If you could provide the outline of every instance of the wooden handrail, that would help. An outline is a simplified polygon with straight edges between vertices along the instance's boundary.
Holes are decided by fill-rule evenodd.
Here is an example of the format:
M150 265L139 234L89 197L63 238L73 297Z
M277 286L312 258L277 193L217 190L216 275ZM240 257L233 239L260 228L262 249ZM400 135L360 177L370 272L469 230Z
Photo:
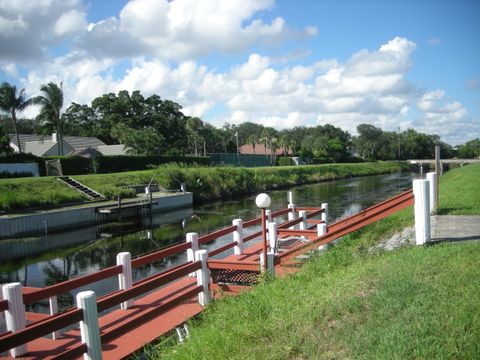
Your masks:
M155 252L137 258L132 260L132 268L136 268L164 258L170 256L183 252L191 247L191 243L185 242L179 244L171 246Z
M48 334L52 332L73 324L82 320L83 320L83 314L81 309L76 309L68 312L54 315L43 321L41 321L31 324L27 327L14 333L8 333L0 337L0 353L6 351Z
M237 241L235 241L227 244L221 247L211 251L208 253L209 257L212 257L230 249L238 245Z
M237 226L235 225L231 225L233 226L230 226L202 236L198 239L199 244L206 244L211 242L222 236L232 233L237 230Z
M191 263L187 263L183 266L173 271L167 271L158 275L150 280L134 286L132 288L118 292L114 295L103 298L97 302L97 308L98 312L106 310L125 301L129 300L161 286L197 270L201 268L201 261Z
M27 293L22 295L25 306L31 304L43 299L55 296L101 280L120 274L122 271L122 265L116 265L91 274L86 275L56 284Z
M258 261L244 261L240 262L211 259L207 263L209 269L222 269L235 270L256 271L260 271L260 265Z
M392 214L409 206L413 205L414 200L412 191L410 190L385 201L379 204L375 205L345 219L338 222L331 226L327 234L288 250L278 255L278 257L282 263L294 257L304 253L312 249L321 245L324 245L340 237L348 234L374 222L384 218Z

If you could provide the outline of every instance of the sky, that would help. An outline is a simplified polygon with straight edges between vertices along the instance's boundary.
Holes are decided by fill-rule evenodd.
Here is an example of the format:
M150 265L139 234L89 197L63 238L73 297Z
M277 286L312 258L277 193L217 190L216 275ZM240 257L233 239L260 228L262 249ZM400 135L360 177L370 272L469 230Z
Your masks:
M51 81L63 85L66 109L71 102L89 105L94 98L110 92L140 90L145 97L153 94L178 102L186 115L195 116L218 127L226 123L237 124L248 121L280 129L331 124L356 135L356 125L368 123L388 131L414 129L421 132L440 135L443 141L455 146L480 136L480 0L171 0L0 0L0 79L25 89L28 96L38 96L40 86ZM30 107L22 116L33 117L38 110Z

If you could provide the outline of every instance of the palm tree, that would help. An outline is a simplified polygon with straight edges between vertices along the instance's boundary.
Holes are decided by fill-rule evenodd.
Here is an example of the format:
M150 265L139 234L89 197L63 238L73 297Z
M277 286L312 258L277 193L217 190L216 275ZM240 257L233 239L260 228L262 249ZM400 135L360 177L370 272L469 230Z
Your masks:
M41 95L34 98L33 102L41 106L40 113L36 118L40 123L44 130L50 131L55 130L57 134L59 146L59 155L63 155L63 132L64 122L61 116L61 111L64 99L61 82L59 87L56 83L51 82L40 87Z
M197 117L189 117L187 120L187 125L186 123L187 130L193 134L194 136L194 150L195 156L198 156L197 140L198 136L198 131L202 128L203 124L202 120Z
M254 134L251 134L247 139L247 143L251 145L252 145L253 151L254 151L254 155L256 155L256 150L255 148L258 141L258 135Z
M19 152L22 152L18 131L17 126L17 121L16 115L17 111L23 111L27 107L32 104L32 100L26 98L25 89L23 89L17 94L17 90L15 85L11 85L4 81L0 87L0 109L6 112L10 113L14 128L16 138L19 150Z

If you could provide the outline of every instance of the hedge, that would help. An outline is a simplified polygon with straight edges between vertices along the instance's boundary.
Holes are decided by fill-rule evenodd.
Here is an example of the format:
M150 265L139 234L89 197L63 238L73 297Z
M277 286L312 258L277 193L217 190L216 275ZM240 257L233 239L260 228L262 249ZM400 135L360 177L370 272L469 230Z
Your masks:
M78 156L51 156L47 157L43 157L43 161L53 160L57 159L60 160L63 175L78 175L89 174L93 172L92 159Z
M207 166L210 165L210 157L176 156L139 156L119 155L117 156L98 156L93 159L93 168L94 172L99 174L104 173L110 173L139 170L145 170L157 165L168 163L174 163L195 164Z

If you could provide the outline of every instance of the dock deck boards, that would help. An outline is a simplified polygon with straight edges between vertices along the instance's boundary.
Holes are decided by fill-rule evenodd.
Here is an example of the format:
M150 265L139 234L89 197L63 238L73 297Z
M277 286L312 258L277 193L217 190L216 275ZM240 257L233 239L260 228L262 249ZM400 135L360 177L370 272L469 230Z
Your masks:
M127 358L147 344L164 334L174 329L189 319L200 313L203 309L198 303L195 297L156 317L136 327L135 331L131 331L102 344L103 360L115 360ZM142 298L135 300L133 307L127 310L118 309L100 317L99 321L101 334L114 328L121 326L166 301L175 295L179 295L191 289L197 285L197 278L184 277L177 281L155 291ZM45 338L40 338L28 344L29 353L21 358L30 360L45 359L51 359L57 355L79 344L80 338L80 330L73 330L65 333L57 340ZM0 359L14 359L8 356Z

